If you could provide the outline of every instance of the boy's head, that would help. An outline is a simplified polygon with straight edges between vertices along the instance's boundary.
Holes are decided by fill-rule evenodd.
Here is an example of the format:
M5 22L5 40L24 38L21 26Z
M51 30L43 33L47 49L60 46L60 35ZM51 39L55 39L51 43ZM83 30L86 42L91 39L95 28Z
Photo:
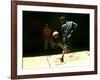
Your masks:
M61 16L60 19L60 23L63 24L65 23L65 16Z

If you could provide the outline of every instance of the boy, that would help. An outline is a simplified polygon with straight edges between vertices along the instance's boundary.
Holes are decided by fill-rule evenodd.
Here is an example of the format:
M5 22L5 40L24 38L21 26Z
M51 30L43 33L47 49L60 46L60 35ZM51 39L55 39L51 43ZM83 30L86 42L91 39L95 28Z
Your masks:
M77 25L75 22L71 21L67 21L65 18L65 16L61 16L60 18L61 28L61 32L63 44L60 42L58 43L58 47L59 46L63 49L62 56L60 59L61 62L64 62L64 54L69 52L69 48L70 44L71 35L74 30L77 26ZM53 35L54 37L55 39L55 35ZM58 35L59 35L59 34L58 33Z

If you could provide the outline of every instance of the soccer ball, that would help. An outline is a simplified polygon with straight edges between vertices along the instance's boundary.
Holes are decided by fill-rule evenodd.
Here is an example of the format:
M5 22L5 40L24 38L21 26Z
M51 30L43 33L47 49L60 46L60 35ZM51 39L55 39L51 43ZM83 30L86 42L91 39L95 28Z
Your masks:
M53 34L53 36L56 40L59 36L59 32L58 31L54 31Z

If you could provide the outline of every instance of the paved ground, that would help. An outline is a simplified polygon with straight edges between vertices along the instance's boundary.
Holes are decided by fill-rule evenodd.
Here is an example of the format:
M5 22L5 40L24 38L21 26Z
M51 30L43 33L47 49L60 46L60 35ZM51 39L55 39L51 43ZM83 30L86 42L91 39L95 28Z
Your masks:
M63 64L62 61L61 63L59 59L61 56L61 54L53 55L44 56L30 57L24 57L23 60L23 69L33 69L37 68L35 69L42 68L50 68L61 67L76 66L84 66L89 65L89 58L88 51L79 51L81 52L77 52L66 54L65 55Z

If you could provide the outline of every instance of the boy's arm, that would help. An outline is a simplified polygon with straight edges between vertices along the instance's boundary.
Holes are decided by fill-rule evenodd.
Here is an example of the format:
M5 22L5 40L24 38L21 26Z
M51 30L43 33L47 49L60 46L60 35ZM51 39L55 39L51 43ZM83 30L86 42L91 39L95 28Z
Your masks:
M72 24L71 28L66 36L67 36L68 39L76 28L77 26L77 24L75 22L72 22Z

